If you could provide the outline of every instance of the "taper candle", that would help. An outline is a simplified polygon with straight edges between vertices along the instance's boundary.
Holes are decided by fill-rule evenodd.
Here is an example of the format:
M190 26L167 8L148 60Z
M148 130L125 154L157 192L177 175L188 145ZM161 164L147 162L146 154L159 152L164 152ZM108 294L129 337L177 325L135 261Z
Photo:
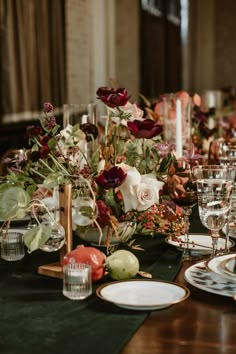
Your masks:
M183 151L183 145L182 126L182 117L181 102L179 98L177 98L176 101L176 151L177 157L182 157Z

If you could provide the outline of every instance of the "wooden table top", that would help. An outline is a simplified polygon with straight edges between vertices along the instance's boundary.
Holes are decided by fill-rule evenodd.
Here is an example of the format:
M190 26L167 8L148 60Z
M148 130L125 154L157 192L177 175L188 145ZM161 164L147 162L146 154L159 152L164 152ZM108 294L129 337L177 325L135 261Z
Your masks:
M184 271L194 262L184 262L180 271L174 282L187 286L191 292L190 297L183 302L162 310L152 312L130 340L121 353L122 354L224 354L236 354L236 301L229 297L213 294L193 287L184 280Z

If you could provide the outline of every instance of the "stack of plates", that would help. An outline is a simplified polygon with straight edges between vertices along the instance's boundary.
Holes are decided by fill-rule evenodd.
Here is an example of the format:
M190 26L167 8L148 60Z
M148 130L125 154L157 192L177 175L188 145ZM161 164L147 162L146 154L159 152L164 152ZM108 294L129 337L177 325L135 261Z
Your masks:
M220 275L221 276L230 280L231 281L235 281L236 283L236 254L227 254L225 255L219 256L209 260L206 264L206 266L208 270Z
M216 257L211 259L206 262L200 262L193 265L188 268L185 272L185 278L188 283L202 290L216 294L226 296L232 297L236 300L236 277L235 268L236 254L232 253Z

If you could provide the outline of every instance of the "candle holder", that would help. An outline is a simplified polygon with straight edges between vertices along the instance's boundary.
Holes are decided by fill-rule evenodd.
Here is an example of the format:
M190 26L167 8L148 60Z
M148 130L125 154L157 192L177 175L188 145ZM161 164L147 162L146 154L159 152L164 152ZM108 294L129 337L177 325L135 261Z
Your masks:
M72 216L71 212L72 208L72 188L71 184L67 184L69 185L64 185L59 188L59 193L60 215L60 224L64 227L65 233L65 243L63 247L59 251L59 262L43 265L38 267L38 274L44 275L52 277L59 278L63 279L63 268L62 264L64 256L72 250Z

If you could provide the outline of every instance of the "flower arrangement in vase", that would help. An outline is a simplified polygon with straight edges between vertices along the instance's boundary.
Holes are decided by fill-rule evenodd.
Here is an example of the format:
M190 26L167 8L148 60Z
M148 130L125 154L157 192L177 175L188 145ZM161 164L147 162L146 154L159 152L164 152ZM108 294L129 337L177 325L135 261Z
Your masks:
M101 142L97 142L97 149L89 160L85 153L86 142L90 140L96 141L98 134L97 126L89 123L61 128L57 123L54 114L54 106L50 103L44 103L43 116L39 119L40 124L28 127L26 132L29 142L29 149L25 150L21 159L17 164L12 164L4 178L5 182L0 185L0 218L5 220L3 228L7 230L12 219L30 213L34 215L37 225L24 234L24 241L30 253L39 248L43 249L49 238L52 230L48 222L46 226L37 217L39 210L46 219L54 220L59 225L55 211L59 208L57 188L62 184L72 184L72 221L74 230L86 234L90 227L96 227L99 231L98 245L103 235L104 226L106 227L105 244L109 247L111 236L121 239L118 231L120 222L132 222L136 227L137 232L143 234L153 234L173 232L180 234L183 229L183 220L181 214L181 209L172 204L165 195L164 188L169 168L176 158L174 147L163 143L162 134L162 125L148 117L143 117L144 113L136 104L130 102L130 96L125 88L112 88L102 87L97 90L97 98L107 106L107 115L104 136ZM124 239L129 242L130 235Z

